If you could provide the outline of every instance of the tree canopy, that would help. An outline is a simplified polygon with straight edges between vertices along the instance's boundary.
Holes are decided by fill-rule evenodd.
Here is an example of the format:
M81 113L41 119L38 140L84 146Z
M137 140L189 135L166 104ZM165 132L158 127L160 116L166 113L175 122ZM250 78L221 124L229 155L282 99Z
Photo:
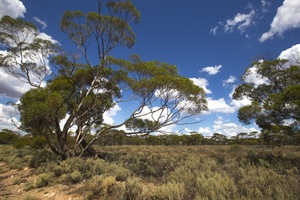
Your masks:
M257 125L264 130L272 134L276 134L291 135L299 133L300 129L300 67L299 62L290 62L286 60L279 60L263 61L256 62L251 68L248 68L242 78L244 82L236 88L232 98L236 99L247 98L251 100L251 105L242 107L238 112L238 119L245 124L249 124L255 121ZM253 75L253 72L256 72L255 77L260 79L260 81L250 81L249 76Z
M2 18L0 22L0 39L2 50L0 57L0 65L8 73L31 85L33 88L24 94L20 100L19 108L21 119L22 129L35 135L43 135L51 149L64 159L70 156L82 156L86 153L95 154L92 144L103 137L117 134L136 135L146 135L153 132L160 131L163 127L173 124L179 124L188 118L206 109L205 92L189 79L179 75L175 66L157 61L142 61L140 57L136 55L132 56L127 60L112 57L111 52L114 48L123 47L131 48L135 42L135 35L131 28L131 23L138 23L141 15L131 1L113 1L98 1L98 6L96 12L83 13L79 11L66 11L60 25L61 31L65 33L75 45L74 51L70 54L50 41L38 37L39 30L32 24L20 19L14 19L7 16ZM103 114L119 104L128 104L136 106L123 122L116 124L111 124L104 122ZM125 131L115 131L122 127ZM74 141L67 138L74 137Z

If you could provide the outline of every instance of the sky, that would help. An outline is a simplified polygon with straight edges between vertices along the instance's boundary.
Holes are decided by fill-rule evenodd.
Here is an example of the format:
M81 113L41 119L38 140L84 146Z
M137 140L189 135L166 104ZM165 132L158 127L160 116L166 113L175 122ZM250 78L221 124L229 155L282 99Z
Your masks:
M252 67L251 63L263 57L268 58L282 58L289 59L300 55L300 0L228 0L224 1L216 0L158 0L146 1L132 0L141 13L141 20L139 24L132 27L136 35L136 45L130 49L120 48L113 51L113 56L126 59L133 54L138 54L144 61L157 60L177 66L180 75L190 78L197 85L203 88L206 93L208 102L208 110L196 116L192 120L200 120L200 123L187 126L167 126L166 131L185 133L195 131L209 137L214 133L220 133L230 137L242 132L249 132L261 130L254 124L245 126L238 121L237 112L240 107L249 104L247 98L239 101L231 99L234 89L241 81L241 77L247 68ZM71 44L67 37L60 31L59 24L65 10L80 10L84 12L94 11L96 0L85 1L81 0L41 0L37 1L31 0L0 0L0 18L6 14L14 18L20 17L36 24L40 31L39 37L59 43L63 48L72 50ZM16 102L30 88L0 70L0 129L6 128L15 129L11 124L10 116L17 112L5 102L10 101ZM119 122L127 109L118 105L109 112L105 113L105 122L110 123ZM255 77L255 69L253 68L253 74L247 78L254 82L264 81ZM18 115L15 119L17 124Z

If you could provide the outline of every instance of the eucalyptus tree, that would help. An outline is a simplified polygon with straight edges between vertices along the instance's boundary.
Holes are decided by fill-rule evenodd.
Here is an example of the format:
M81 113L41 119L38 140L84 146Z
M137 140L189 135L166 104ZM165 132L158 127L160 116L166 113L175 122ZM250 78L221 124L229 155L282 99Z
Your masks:
M25 93L20 100L19 110L23 129L31 133L44 135L50 148L64 159L70 156L83 156L86 152L94 156L95 152L92 146L99 139L119 134L132 135L147 135L153 132L157 132L170 125L190 123L187 119L207 108L204 90L193 84L191 80L179 75L175 66L163 62L153 61L144 62L137 56L131 56L128 60L113 58L110 51L121 46L131 48L135 42L135 35L131 28L132 23L138 23L140 19L140 13L130 1L98 1L96 12L84 13L80 11L66 11L62 18L60 28L74 44L75 52L68 54L50 42L39 38L29 41L24 35L24 40L11 43L24 31L31 31L37 35L37 30L35 26L21 19L3 18L0 23L1 29L1 44L6 48L1 56L1 66L5 68L7 72L19 77L14 68L20 70L25 74L20 78L31 84L34 88ZM122 122L112 124L105 121L103 115L118 105L128 105L129 112ZM50 59L51 69L42 63L26 59L22 59L22 55L29 52L34 52L45 60ZM31 81L32 74L37 77L36 82ZM51 71L51 79L46 79Z
M299 133L300 125L300 67L299 62L289 62L286 60L273 60L271 61L261 61L254 63L253 67L247 69L242 78L244 82L236 88L233 97L236 99L247 98L251 100L251 104L243 107L238 111L238 119L245 124L249 124L255 121L258 126L266 133L285 136L291 135ZM254 81L248 76L252 76L255 75L255 79L260 81Z

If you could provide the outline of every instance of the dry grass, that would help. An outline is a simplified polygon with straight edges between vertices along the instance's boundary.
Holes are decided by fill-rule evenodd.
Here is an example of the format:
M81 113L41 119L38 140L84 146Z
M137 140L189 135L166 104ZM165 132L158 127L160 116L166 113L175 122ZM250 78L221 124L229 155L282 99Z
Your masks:
M80 193L88 199L119 199L154 200L207 199L299 199L300 193L300 147L289 147L243 146L234 145L232 146L120 146L99 147L99 154L102 159L71 159L64 161L41 159L45 162L32 161L38 156L32 156L29 152L21 154L9 146L1 146L0 161L11 162L12 166L18 166L25 159L23 163L28 164L41 162L37 170L39 174L34 187L42 187L49 184L56 184L61 183L70 185L84 182L84 186Z

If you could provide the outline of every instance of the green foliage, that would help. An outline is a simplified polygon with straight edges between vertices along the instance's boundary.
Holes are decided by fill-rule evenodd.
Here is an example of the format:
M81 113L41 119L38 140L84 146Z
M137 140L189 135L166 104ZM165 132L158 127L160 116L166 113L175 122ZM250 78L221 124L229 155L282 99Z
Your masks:
M254 63L254 66L257 70L257 76L264 79L264 83L259 84L247 81L247 76L253 73L248 68L243 77L245 82L237 87L233 95L234 99L238 99L246 97L252 101L251 105L240 108L238 115L238 117L242 123L248 124L255 121L258 126L263 129L264 132L268 132L272 135L278 135L279 132L282 135L291 136L299 132L300 97L298 92L300 88L300 68L299 63L289 65L291 64L286 60L274 60L270 61L266 61ZM289 130L286 126L286 121L290 121ZM278 139L283 143L284 137Z
M33 131L34 133L39 132L45 132L48 127L55 126L56 119L60 120L64 118L66 114L66 108L63 103L64 100L60 94L56 92L51 92L47 89L41 88L32 89L24 94L20 100L21 104L20 105L20 112L22 125L25 130L29 128L29 131Z
M24 191L28 191L32 189L34 189L34 183L32 183L26 182L24 187Z
M47 145L47 143L45 137L41 136L33 136L29 134L28 134L19 138L13 142L13 146L17 148L21 148L28 147L35 149L44 149Z
M124 189L123 186L116 181L115 177L111 176L103 177L105 176L94 176L88 181L87 181L85 189L86 199L99 199L103 200L108 199L117 199L123 196Z
M26 179L24 178L16 178L13 180L13 184L16 185L20 185L22 183L26 182Z
M40 174L38 175L35 183L35 187L36 187L38 188L47 186L49 183L51 178L49 174L45 173Z
M12 143L20 137L21 136L17 133L13 131L7 129L3 129L0 133L0 144L10 144Z
M22 168L27 166L28 167L39 168L37 167L45 166L48 162L52 161L53 162L58 162L60 161L57 155L56 155L49 151L45 149L34 149L25 147L23 148L19 148L17 149L12 146L7 146L1 145L0 148L0 161L3 161L9 163L12 168L22 169Z

